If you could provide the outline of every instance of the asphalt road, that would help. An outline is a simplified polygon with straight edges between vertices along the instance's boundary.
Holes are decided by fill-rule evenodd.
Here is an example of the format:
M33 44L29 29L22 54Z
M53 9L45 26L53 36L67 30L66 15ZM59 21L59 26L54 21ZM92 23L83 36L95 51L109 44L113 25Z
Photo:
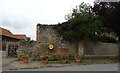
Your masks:
M118 71L118 63L115 63L115 64L91 64L91 65L77 65L77 66L66 66L66 67L47 67L47 68L39 68L39 69L21 69L21 70L19 70L19 71ZM18 71L18 70L17 71Z

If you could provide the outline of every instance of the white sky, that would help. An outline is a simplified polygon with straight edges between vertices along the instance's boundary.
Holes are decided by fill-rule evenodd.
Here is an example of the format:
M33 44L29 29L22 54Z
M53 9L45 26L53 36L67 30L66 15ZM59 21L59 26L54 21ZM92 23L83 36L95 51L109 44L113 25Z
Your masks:
M0 27L1 27L5 28L9 30L14 34L25 34L29 37L31 37L31 39L36 40L36 27L37 23L46 24L57 24L59 22L61 23L65 21L65 20L64 16L69 13L73 9L71 8L75 8L76 5L78 5L83 2L88 3L92 5L93 5L94 0L0 0Z

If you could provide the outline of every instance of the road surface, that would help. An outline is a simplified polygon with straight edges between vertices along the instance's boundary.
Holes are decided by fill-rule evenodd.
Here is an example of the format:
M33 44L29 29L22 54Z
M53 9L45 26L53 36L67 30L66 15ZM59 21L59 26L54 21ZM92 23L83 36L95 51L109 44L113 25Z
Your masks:
M77 65L73 66L59 67L49 67L45 68L33 69L25 69L17 70L18 71L118 71L118 63L113 63L115 64L98 64L84 65ZM16 71L16 70L15 70L15 71Z

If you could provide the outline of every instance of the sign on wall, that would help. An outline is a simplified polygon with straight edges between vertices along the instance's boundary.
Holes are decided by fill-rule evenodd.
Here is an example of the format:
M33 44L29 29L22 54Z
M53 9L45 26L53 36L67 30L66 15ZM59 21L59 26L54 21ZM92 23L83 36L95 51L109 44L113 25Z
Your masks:
M52 49L55 47L51 44L49 44L49 49L53 50Z

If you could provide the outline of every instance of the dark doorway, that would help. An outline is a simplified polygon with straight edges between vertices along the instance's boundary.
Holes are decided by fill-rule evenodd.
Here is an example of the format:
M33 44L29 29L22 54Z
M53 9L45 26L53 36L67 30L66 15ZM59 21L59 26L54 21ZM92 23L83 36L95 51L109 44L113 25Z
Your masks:
M17 57L17 52L18 46L16 45L9 45L8 50L8 56L11 57Z

